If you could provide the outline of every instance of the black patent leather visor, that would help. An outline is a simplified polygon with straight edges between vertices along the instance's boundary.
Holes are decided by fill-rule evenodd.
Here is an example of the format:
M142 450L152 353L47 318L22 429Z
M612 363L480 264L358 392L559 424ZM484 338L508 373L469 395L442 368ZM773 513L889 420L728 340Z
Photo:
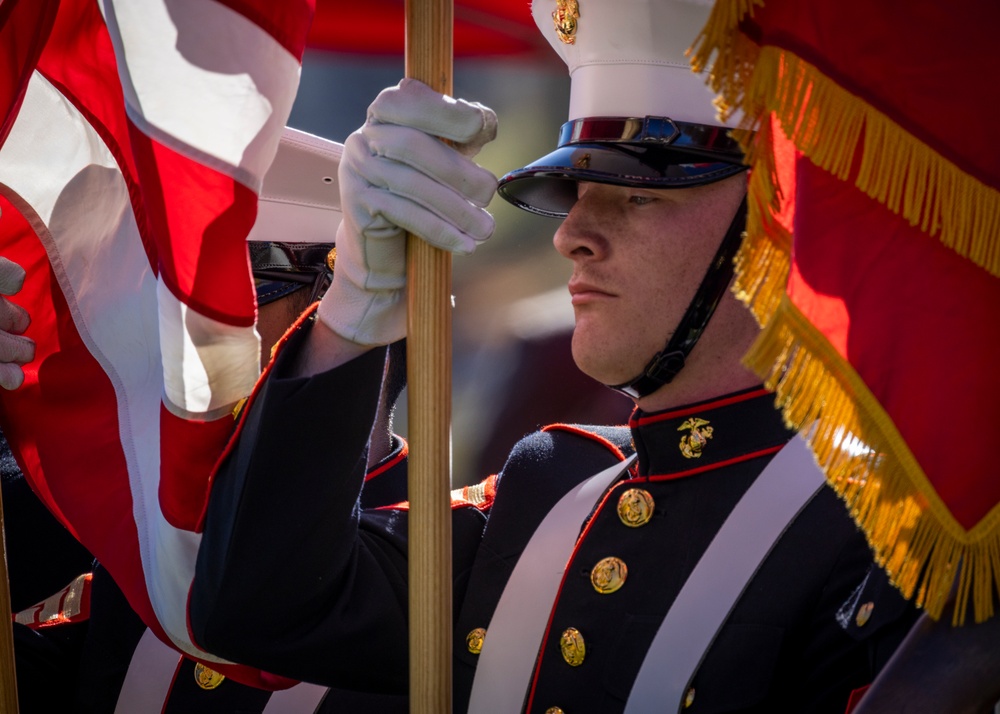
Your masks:
M332 275L332 266L330 262L330 254L335 244L329 243L291 243L251 241L248 245L257 298L258 308L308 286L312 287L311 301L318 298L329 285Z
M740 148L724 127L678 122L662 117L630 118L608 118L601 117L569 121L561 127L559 148L525 167L510 172L500 179L498 193L509 202L523 209L545 216L565 217L577 200L577 182L582 181L648 188L690 188L722 180L745 169Z

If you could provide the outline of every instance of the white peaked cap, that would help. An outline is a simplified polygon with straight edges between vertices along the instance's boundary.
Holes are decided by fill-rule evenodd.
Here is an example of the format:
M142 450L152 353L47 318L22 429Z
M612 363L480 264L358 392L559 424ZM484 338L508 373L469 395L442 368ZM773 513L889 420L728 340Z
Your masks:
M247 238L250 241L270 241L288 243L335 243L337 229L342 219L339 190L338 169L344 145L301 131L286 127L283 132L275 158L265 176L258 205L257 219Z
M577 0L578 16L572 45L560 39L553 16L556 10L572 3L565 0L532 0L532 11L537 27L567 65L572 80L568 120L590 117L668 117L675 121L735 127L739 117L732 118L724 124L717 118L711 91L705 86L705 77L694 73L685 54L707 21L712 3L695 0Z

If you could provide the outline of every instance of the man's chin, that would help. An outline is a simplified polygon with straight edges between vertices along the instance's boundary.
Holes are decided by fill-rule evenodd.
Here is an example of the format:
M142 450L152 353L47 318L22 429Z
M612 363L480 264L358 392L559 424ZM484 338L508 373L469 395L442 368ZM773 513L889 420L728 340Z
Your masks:
M632 380L641 370L641 365L633 372L628 371L629 367L624 364L606 349L590 350L574 338L573 347L573 358L580 371L601 384L608 385L618 385Z

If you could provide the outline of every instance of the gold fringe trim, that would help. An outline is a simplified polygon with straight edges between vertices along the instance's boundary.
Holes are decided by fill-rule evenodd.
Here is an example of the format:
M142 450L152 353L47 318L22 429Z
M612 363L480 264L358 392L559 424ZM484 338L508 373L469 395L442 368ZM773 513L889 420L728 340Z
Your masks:
M884 567L900 591L935 619L940 618L957 575L958 590L952 624L963 624L971 601L975 622L982 622L993 615L993 597L1000 587L1000 506L996 507L968 533L955 519L937 494L887 414L854 371L786 297L782 299L768 324L744 361L763 378L768 389L772 389L790 427L802 431L833 488L842 497L855 520L866 533L880 565Z
M708 84L717 95L716 104L723 119L727 119L734 107L742 107L742 88L750 84L759 48L738 31L739 24L746 16L753 17L755 7L763 7L763 0L716 0L705 26L688 51L693 70L699 73L708 68ZM711 56L718 52L715 62L710 64Z
M692 50L692 66L704 69L714 52L719 54L709 72L709 86L721 94L720 111L724 116L737 106L745 113L736 136L745 148L751 166L764 154L768 139L752 135L758 129L766 130L772 112L788 137L813 163L843 180L848 180L860 144L860 164L855 182L857 188L911 224L1000 278L1000 191L971 176L864 101L846 91L812 65L788 51L771 46L759 47L735 29L739 20L762 2L744 0L718 3Z
M732 291L750 310L761 326L766 325L776 311L785 292L791 261L792 235L773 218L773 211L777 210L777 197L768 192L777 182L774 176L769 177L755 167L750 176L746 231L740 248L735 258L735 277Z

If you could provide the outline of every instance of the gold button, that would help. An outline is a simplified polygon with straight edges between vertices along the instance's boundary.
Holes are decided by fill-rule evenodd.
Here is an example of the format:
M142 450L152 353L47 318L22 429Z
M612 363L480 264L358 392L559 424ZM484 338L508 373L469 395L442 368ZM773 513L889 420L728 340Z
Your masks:
M564 714L564 711L559 707L551 707L545 710L545 714Z
M225 676L208 667L201 663L196 663L194 670L194 677L196 682L199 687L205 690L212 690L218 687L224 681Z
M581 633L576 629L571 627L566 629L562 634L560 640L560 646L563 658L571 666L579 666L584 661L586 652L584 639Z
M639 527L649 522L653 515L655 503L650 493L644 489L632 488L622 493L619 499L617 509L618 515L623 524L630 527Z
M476 628L469 632L466 638L467 646L469 652L476 655L480 654L483 646L486 633L486 629L479 627L481 628Z
M858 627L864 626L870 619L874 606L874 602L865 602L858 610L856 616L856 623Z
M622 587L627 577L627 567L623 560L616 557L606 557L599 561L591 571L590 580L597 593L606 594L614 593Z
M326 262L327 266L331 271L335 271L335 266L337 255L337 251L335 246L327 253Z
M686 693L683 706L686 709L692 706L695 699L695 690L692 686Z

